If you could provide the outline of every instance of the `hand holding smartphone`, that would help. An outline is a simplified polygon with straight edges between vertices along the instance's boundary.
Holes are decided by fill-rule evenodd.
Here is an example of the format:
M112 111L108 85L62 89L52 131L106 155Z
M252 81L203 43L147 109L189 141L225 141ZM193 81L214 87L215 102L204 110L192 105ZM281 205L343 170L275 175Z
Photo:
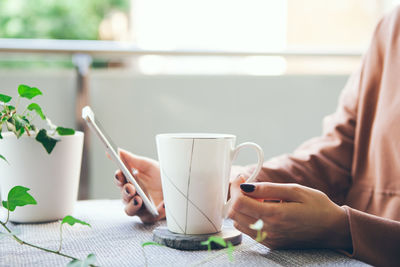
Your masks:
M150 196L145 193L144 189L140 187L139 183L137 182L132 174L127 167L120 158L117 153L117 148L114 144L109 136L108 136L98 120L97 120L93 111L88 105L82 109L82 117L86 122L89 127L95 134L99 138L101 142L105 147L106 151L109 155L112 160L123 173L126 178L128 182L132 183L135 186L137 194L141 197L146 208L154 217L157 217L159 214Z

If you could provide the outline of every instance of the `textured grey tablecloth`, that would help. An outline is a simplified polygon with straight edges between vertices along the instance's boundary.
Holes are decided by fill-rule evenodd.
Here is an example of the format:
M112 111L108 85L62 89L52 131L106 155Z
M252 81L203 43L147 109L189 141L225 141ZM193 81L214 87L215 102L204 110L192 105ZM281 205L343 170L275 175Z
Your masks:
M92 228L79 225L72 226L64 225L63 252L84 259L89 253L94 253L97 258L97 265L106 266L145 266L145 260L140 243L152 240L152 230L157 226L166 222L161 222L155 225L143 225L137 217L129 217L125 215L122 204L120 200L94 200L78 202L74 216L91 224ZM315 266L319 265L328 266L368 266L363 263L330 250L298 250L272 251L244 235L242 244L236 247L234 254L234 263L229 262L227 256L219 251L208 252L204 251L191 252L187 251L181 251L165 247L149 246L144 248L148 261L148 266L190 266L201 262L208 257L220 254L220 256L205 263L206 266L227 266L231 265L246 266ZM20 245L9 237L0 239L0 266L64 266L70 261L60 256L40 251L30 247ZM59 222L40 224L9 224L10 227L18 232L21 239L48 248L57 249L59 240Z

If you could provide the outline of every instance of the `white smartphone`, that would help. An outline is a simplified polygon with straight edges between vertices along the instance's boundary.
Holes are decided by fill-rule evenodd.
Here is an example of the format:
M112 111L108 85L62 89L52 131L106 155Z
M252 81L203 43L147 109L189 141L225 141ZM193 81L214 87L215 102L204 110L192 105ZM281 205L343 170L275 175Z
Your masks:
M117 148L114 144L111 139L106 133L100 123L95 117L93 110L88 106L87 106L82 109L82 118L85 120L89 127L93 131L103 144L105 146L106 152L110 155L111 159L115 162L117 166L123 173L128 182L132 183L135 187L138 194L142 199L145 206L151 214L156 218L159 214L150 196L141 188L139 184L123 162L120 158L117 153Z

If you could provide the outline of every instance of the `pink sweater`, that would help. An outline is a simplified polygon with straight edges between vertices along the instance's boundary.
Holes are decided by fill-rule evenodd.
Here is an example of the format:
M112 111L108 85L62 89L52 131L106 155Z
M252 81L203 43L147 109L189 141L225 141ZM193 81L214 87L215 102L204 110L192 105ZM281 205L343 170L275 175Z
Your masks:
M337 111L324 119L323 135L305 142L292 154L274 158L266 161L257 181L294 182L321 190L338 204L345 205L352 238L353 248L351 256L374 265L385 266L400 265L400 6L390 14L382 19L376 29L369 49L363 58L362 63L358 71L351 76L341 95Z

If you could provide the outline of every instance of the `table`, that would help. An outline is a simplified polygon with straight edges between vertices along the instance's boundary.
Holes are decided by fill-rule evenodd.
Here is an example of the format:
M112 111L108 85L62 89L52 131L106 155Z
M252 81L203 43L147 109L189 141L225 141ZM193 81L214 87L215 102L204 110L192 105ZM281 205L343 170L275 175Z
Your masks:
M122 202L118 200L91 200L77 202L74 216L91 224L91 228L80 225L63 225L63 248L62 252L82 259L92 252L96 255L97 265L106 266L145 266L145 259L141 245L144 242L152 240L152 230L159 225L165 225L165 220L152 225L143 225L137 217L129 217L125 215ZM144 251L147 256L148 266L190 266L201 262L210 257L217 257L205 262L204 266L316 266L320 265L329 266L370 266L364 263L350 258L331 250L279 250L273 251L254 241L244 234L242 244L235 248L234 257L234 262L230 262L226 254L222 251L180 251L166 247L152 246L145 246ZM65 266L70 260L60 256L43 252L33 248L19 245L16 241L9 237L5 237L0 240L0 266ZM17 224L9 223L9 227L16 231L21 239L27 242L53 249L58 249L59 239L59 222L38 224Z

